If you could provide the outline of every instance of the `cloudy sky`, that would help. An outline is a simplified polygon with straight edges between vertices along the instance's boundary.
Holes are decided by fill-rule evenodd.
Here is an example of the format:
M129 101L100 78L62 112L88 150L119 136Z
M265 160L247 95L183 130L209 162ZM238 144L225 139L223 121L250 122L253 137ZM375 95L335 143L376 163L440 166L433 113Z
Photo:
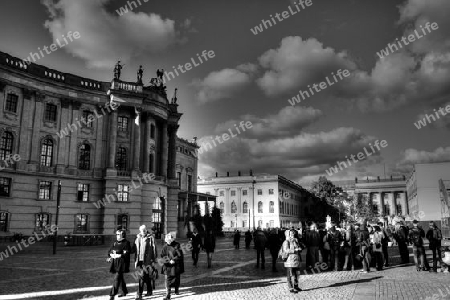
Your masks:
M326 170L352 154L356 155L376 140L387 140L388 146L381 151L330 177L334 180L371 176L384 176L384 165L387 176L403 174L409 171L413 163L450 161L449 129L450 114L418 130L414 124L419 119L450 103L450 1L446 0L312 0L312 5L297 12L294 0L194 0L186 1L140 0L138 7L120 16L116 11L128 1L116 0L1 0L0 5L0 50L23 59L39 47L48 46L69 31L79 31L79 39L41 59L38 63L62 71L104 81L111 80L114 63L119 59L126 64L122 78L133 82L137 67L143 64L145 83L155 76L156 69L172 70L172 66L189 62L204 50L213 50L215 56L168 82L169 97L178 86L179 110L184 113L178 135L189 139L197 135L200 144L231 129L236 134L234 125L242 121L252 121L252 128L200 155L199 169L202 178L217 172L236 171L279 174L305 184L321 175L326 175ZM287 101L312 84L324 81L339 69L350 71L350 76L293 106ZM423 36L382 58L376 54L390 43L412 34L416 28ZM284 11L288 11L289 17L255 35L250 29ZM428 22L438 24L438 28L424 35L421 29ZM289 5L295 13L289 13Z

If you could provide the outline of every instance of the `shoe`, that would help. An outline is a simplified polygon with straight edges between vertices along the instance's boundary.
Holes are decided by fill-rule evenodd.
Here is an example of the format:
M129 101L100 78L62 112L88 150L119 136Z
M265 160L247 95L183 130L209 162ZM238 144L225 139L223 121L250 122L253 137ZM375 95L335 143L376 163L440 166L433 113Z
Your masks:
M367 271L363 270L359 272L365 274L369 272Z
M115 298L115 296L110 296L110 300L114 300Z
M389 264L386 264L383 266L388 267L389 267Z
M295 286L294 289L298 291L302 291L302 289L297 286Z
M291 289L290 292L293 293L298 293L298 291L294 289Z
M126 293L122 293L124 294L119 294L118 296L119 298L124 297L128 294Z
M151 292L147 292L145 296L146 297L152 296L153 293Z
M180 295L179 291L175 291L175 295Z
M135 300L142 300L142 295L136 295Z

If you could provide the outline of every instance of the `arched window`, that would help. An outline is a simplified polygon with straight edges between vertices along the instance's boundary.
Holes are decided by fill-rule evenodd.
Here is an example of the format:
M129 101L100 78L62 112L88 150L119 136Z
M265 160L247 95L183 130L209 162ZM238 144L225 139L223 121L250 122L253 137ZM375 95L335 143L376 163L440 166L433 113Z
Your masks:
M43 166L49 167L52 165L53 149L53 143L52 139L48 138L42 142L41 151L41 157L40 164Z
M6 160L12 154L13 140L13 136L11 132L5 131L2 136L1 138L0 145L0 160Z
M153 205L153 209L157 210L161 210L162 208L162 202L160 197L157 197L155 200L155 201Z
M237 211L237 207L234 201L231 203L231 213L236 213Z
M263 213L263 205L262 201L259 201L258 204L258 213Z
M248 213L248 206L247 202L244 202L243 205L243 213Z
M89 170L90 168L90 145L86 144L84 144L80 146L79 151L79 169L85 170Z
M221 213L224 213L224 202L220 202L220 209Z
M269 203L269 213L274 213L274 203L275 202L271 201Z
M116 169L119 171L126 171L127 167L127 152L126 148L122 147L119 147L117 151L116 165Z

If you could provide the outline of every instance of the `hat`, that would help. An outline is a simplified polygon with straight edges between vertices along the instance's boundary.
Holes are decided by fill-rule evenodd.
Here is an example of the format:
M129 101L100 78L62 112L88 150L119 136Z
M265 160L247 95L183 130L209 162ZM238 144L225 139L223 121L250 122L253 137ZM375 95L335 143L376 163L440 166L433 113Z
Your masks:
M419 221L415 219L414 219L412 223L415 224L419 223Z

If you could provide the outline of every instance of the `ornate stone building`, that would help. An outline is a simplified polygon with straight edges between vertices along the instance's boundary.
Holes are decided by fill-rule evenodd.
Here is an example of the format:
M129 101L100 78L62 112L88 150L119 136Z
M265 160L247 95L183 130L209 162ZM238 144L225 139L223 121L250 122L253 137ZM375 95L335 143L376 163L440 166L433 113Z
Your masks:
M177 111L176 95L169 101L160 74L151 80L151 86L144 86L139 78L136 82L122 81L117 71L111 82L102 82L50 69L33 63L28 65L21 60L4 53L0 54L0 235L9 235L17 231L29 235L56 221L56 208L59 179L61 183L61 198L58 223L60 236L68 232L76 234L104 234L111 235L119 225L134 233L142 223L155 227L161 233L178 229L177 209L180 187L177 178L177 135L178 123L182 114ZM196 162L186 168L194 183L197 171ZM14 165L9 158L15 154L21 157ZM152 181L142 175L153 174Z

